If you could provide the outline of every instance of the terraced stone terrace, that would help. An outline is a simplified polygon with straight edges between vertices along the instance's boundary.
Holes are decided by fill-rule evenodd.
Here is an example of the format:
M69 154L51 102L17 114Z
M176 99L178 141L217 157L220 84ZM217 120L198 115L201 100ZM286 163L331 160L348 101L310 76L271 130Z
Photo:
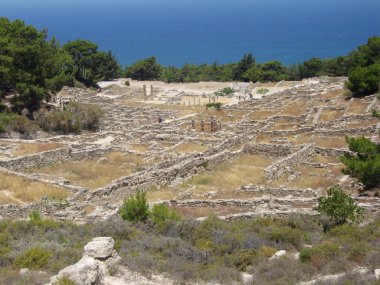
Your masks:
M313 208L319 196L325 194L329 187L339 184L367 209L367 214L380 211L380 199L375 197L358 197L360 187L354 179L342 174L339 156L348 151L344 136L365 136L378 142L380 126L378 119L372 117L372 109L380 110L380 103L375 95L362 98L347 97L344 87L345 78L314 78L298 82L284 82L269 84L221 83L177 84L172 85L159 82L131 82L131 86L126 86L123 80L102 83L103 89L102 93L66 87L58 96L63 101L74 100L85 103L96 104L104 110L105 114L98 132L66 136L57 135L32 141L5 139L0 140L0 217L25 218L32 209L38 209L45 215L57 219L79 221L103 219L115 214L123 200L137 189L145 190L150 203L165 202L184 215L190 217L202 217L215 213L228 219L256 216L281 215L297 212L314 214ZM236 89L233 95L217 97L214 92L226 87ZM224 102L222 110L205 109L208 102ZM264 87L270 91L265 96L258 94L257 90Z

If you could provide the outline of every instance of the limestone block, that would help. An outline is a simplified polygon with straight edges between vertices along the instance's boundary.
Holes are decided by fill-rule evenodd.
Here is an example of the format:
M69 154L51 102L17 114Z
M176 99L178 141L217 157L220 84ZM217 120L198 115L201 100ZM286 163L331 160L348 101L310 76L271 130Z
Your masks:
M96 259L106 259L112 255L113 254L115 241L110 237L97 237L99 238L95 238L84 247L84 255L86 255L92 257Z

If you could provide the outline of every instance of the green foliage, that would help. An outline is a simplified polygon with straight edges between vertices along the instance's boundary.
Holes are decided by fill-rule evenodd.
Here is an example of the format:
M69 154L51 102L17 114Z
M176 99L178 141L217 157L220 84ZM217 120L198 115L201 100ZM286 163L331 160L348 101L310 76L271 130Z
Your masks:
M318 76L321 70L322 70L323 64L322 60L319 58L311 58L311 59L306 61L301 65L299 66L299 70L300 78L308 78L316 76Z
M227 88L223 88L222 90L215 92L215 95L220 96L227 96L233 94L235 92L236 92L233 88L229 87L225 87Z
M265 88L261 88L257 90L257 94L261 94L264 95L269 92L269 90Z
M380 183L380 145L374 143L367 139L363 137L355 138L350 138L348 137L346 138L350 151L354 152L354 154L348 153L341 157L341 161L347 166L343 171L343 172L357 178L360 182L364 184L366 188L372 188L377 187Z
M34 210L29 213L29 219L34 223L38 223L42 222L42 218L40 212L38 210Z
M344 193L338 185L329 189L327 197L326 196L318 198L318 204L317 211L323 215L327 216L333 224L331 226L341 225L347 223L353 223L359 221L363 218L364 209L356 204L350 195ZM329 225L327 223L324 228L327 230Z
M372 116L376 118L379 118L380 120L380 114L377 110L373 109L372 112Z
M219 111L221 110L222 104L223 103L217 102L215 103L208 103L206 104L206 108L214 108Z
M376 63L367 67L358 67L352 70L349 75L348 81L346 85L355 95L364 95L373 94L379 91L380 77L380 63Z
M71 102L62 110L57 110L52 112L42 109L34 114L34 116L36 121L42 129L48 132L55 132L67 134L68 133L79 133L83 130L95 131L99 128L100 118L103 116L104 112L98 107L96 105Z
M16 257L13 263L13 265L17 268L27 268L36 270L45 268L47 266L50 259L53 255L51 251L36 247L34 247L27 250L27 251L20 255Z
M59 45L54 39L49 42L46 39L47 35L46 30L41 31L37 31L34 27L25 25L24 21L16 20L12 22L5 18L0 18L0 90L0 94L6 94L11 92L15 94L12 100L12 107L14 111L20 112L25 108L32 112L38 109L42 100L49 91L55 91L63 86L72 76L72 61L70 57L60 49Z
M233 78L233 80L240 81L249 81L249 79L245 76L244 75L248 70L254 66L256 61L252 54L250 52L249 54L245 54L243 58L238 62L234 71Z
M300 261L303 262L307 262L320 269L327 263L342 254L342 252L337 244L330 242L326 242L319 245L315 246L311 248L305 248L301 250L300 255Z
M125 86L130 86L130 82L128 81L126 81L125 84Z
M155 204L151 210L150 214L151 214L152 219L155 224L160 225L167 221L171 220L178 221L180 220L180 216L175 212L169 209L169 207L165 204Z
M35 124L26 117L13 113L0 113L0 133L2 132L6 132L13 131L18 132L26 136L28 136L39 129Z
M139 191L138 190L136 194L131 196L127 199L125 199L123 204L119 211L120 214L123 219L132 222L143 222L147 220L149 216L149 209L147 201L145 192Z
M162 66L158 64L157 59L154 57L150 57L143 60L137 62L130 67L129 66L126 70L126 76L136 80L156 80L160 79L162 72Z
M95 86L97 81L110 80L115 78L120 75L120 68L115 58L110 51L108 53L99 51L97 45L89 41L83 40L77 40L68 43L62 47L66 52L70 54L76 67L76 71L75 76L76 80L83 83L87 86Z

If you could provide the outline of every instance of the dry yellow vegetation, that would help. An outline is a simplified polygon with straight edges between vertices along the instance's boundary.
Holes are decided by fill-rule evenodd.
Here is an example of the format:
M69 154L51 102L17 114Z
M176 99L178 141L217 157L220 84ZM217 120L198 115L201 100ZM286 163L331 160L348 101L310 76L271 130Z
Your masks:
M74 184L91 189L95 189L106 185L112 181L124 176L127 176L137 171L139 171L144 164L143 158L141 156L129 154L129 156L119 152L112 152L102 158L97 160L88 160L76 162L65 162L50 166L45 166L38 168L29 169L28 172L33 173L42 173L62 177L70 181Z
M183 153L200 152L204 152L208 150L208 147L200 144L189 142L191 143L183 143L178 146L175 150L176 152Z
M9 203L22 203L35 202L39 201L41 197L46 196L53 199L60 200L67 198L70 194L68 191L60 188L38 182L33 182L20 177L0 172L0 204Z
M21 143L17 145L17 148L11 153L15 156L22 156L30 154L33 154L46 151L57 149L63 146L62 144L56 143Z
M263 182L264 177L263 175L265 167L273 163L274 159L266 156L258 155L244 155L229 162L225 162L216 167L216 169L211 173L204 173L196 175L182 185L182 187L186 188L190 186L196 186L192 193L200 195L213 190L228 192L235 191L238 187L252 183L259 183Z

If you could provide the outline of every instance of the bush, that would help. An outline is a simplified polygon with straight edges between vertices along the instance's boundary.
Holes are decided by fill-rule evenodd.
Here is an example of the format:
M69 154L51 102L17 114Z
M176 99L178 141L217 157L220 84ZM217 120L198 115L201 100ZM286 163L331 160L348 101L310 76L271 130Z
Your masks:
M44 110L37 111L34 115L35 119L39 125L42 129L48 132L71 133L79 133L84 130L96 131L99 127L100 118L103 116L103 111L98 107L94 105L71 102L62 110L58 110L51 112Z
M269 92L269 90L265 88L261 88L257 90L257 94L261 94L264 95Z
M222 89L222 90L215 92L215 95L218 96L225 96L230 95L236 92L233 88L227 87L225 88Z
M129 81L125 81L125 86L130 86L130 82Z
M143 222L147 220L149 215L149 207L146 199L146 195L145 192L139 191L134 195L130 196L129 198L125 200L122 206L119 211L122 218L125 220L132 222Z
M38 130L38 127L31 121L26 117L18 115L19 114L13 113L0 113L0 133L2 133L12 131L19 132L19 133L27 136Z
M349 153L341 157L341 162L346 165L346 169L343 170L343 172L357 178L360 182L364 184L366 188L372 188L376 187L380 185L380 145L376 144L372 142L368 139L363 137L357 138L351 138L347 137L346 139L350 150L356 154L353 155Z
M52 252L41 248L35 247L36 248L31 248L22 254L16 257L13 263L13 265L17 268L27 268L36 270L45 268L47 266L50 259L53 255Z
M151 211L151 215L154 223L160 225L164 223L165 221L170 220L176 220L176 221L180 220L180 216L175 212L170 210L168 206L165 204L157 204L155 205L154 205Z
M376 63L367 67L358 67L351 71L348 78L347 87L356 95L366 95L375 93L379 91L380 77L380 63Z
M38 223L42 222L42 218L40 212L37 210L33 210L33 211L29 213L29 217L32 222L34 223Z
M341 250L340 250L338 245L330 242L325 242L319 245L318 245L311 248L305 248L301 250L300 255L300 261L303 262L309 262L319 269L320 269L324 266L331 260L335 258L339 255L341 254Z
M358 221L362 219L364 212L364 208L360 207L353 201L352 197L344 193L338 185L329 189L327 197L320 197L318 200L318 204L317 211L323 215L327 216L332 224L326 223L324 226L325 230L328 230L332 226L341 225L349 222L352 223Z
M208 103L206 104L206 108L214 108L219 111L220 110L221 110L222 103L218 102L216 103Z

